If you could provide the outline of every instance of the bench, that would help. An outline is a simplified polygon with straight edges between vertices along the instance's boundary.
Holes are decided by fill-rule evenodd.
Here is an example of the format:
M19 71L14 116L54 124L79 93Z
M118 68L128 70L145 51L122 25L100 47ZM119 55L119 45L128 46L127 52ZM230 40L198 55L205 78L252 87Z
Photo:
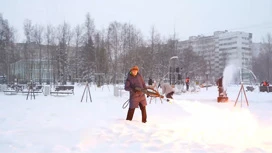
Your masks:
M30 90L29 92L29 86L27 90L22 90L22 93L29 93L27 92L34 93L42 93L43 91L43 86L39 85L32 87L33 90L32 91Z
M34 93L42 93L42 91L37 91L33 90L33 91L24 90L24 91L21 92L24 93L29 93L27 92Z
M41 85L36 86L34 87L34 91L41 91L42 93L43 89L43 86Z
M7 85L7 88L11 90L14 90L18 92L18 91L22 91L24 88L24 86L22 85L14 84L11 84Z
M252 91L250 92L254 91L255 88L252 86L246 86L246 91Z
M64 85L60 85L55 87L55 91L51 91L50 94L58 94L56 95L61 94L73 94L74 96L74 86Z
M272 86L260 86L260 88L259 86L260 92L272 92Z
M23 90L23 86L21 85L13 84L9 84L8 86L7 84L7 89L3 91L5 95L6 94L7 96L7 94L10 95L16 95L18 92Z
M9 95L15 95L19 92L15 90L4 90L4 92L3 90L4 94Z

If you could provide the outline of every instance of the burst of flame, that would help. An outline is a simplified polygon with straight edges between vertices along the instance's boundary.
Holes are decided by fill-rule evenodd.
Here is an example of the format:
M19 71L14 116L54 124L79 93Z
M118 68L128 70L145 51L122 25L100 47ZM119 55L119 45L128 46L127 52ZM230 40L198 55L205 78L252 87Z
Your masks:
M250 112L249 110L243 109L235 109L237 108L229 109L223 109L199 103L200 102L188 102L184 101L180 102L174 101L186 111L192 115L183 122L171 125L171 128L175 128L180 129L179 135L188 141L191 141L208 144L221 144L228 145L239 148L255 147L260 145L264 141L260 133L258 123L254 116ZM178 127L172 127L176 125Z

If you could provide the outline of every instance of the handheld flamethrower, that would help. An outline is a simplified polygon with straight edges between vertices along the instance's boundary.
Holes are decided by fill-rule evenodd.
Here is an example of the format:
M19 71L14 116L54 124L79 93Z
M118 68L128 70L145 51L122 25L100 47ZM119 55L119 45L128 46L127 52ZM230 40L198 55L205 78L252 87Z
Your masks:
M148 96L151 97L158 98L156 97L163 98L165 97L162 95L157 91L153 88L147 87L146 89L142 89L137 87L134 89L142 92Z
M148 87L145 89L140 88L136 87L135 90L142 92L148 96L148 97L153 98L159 98L161 99L165 97L162 95L156 90L152 88ZM124 109L128 106L129 100L129 99L123 104L122 108ZM151 103L151 98L150 101ZM162 104L162 99L161 102Z

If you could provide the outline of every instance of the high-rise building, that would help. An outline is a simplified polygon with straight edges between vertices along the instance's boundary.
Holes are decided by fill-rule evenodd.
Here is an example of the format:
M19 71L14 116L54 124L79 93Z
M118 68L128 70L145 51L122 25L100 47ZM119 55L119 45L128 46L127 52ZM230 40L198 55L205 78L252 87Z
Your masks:
M181 51L186 48L191 47L194 52L201 56L206 60L208 68L206 73L210 80L214 80L213 81L221 76L226 66L230 64L234 64L238 68L242 70L252 70L252 49L251 51L252 43L252 34L244 32L236 31L238 32L221 31L217 31L211 36L201 36L203 35L189 37L189 40L181 41L178 44L178 51ZM245 71L241 73L242 80L247 81L250 74Z

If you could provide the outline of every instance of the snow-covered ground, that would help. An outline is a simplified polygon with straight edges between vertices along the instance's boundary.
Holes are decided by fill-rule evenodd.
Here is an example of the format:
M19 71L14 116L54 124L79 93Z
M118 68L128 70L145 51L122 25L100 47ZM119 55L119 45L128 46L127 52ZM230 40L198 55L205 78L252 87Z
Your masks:
M141 152L148 153L237 153L243 152L246 153L265 153L272 152L272 93L259 93L257 89L253 92L246 92L249 103L248 108L244 97L238 99L236 107L234 107L234 103L237 97L240 86L230 86L227 91L230 102L226 103L216 103L217 94L217 87L203 88L198 93L183 93L179 95L175 94L174 97L175 101L171 104L164 101L161 104L160 99L154 99L147 106L147 124L141 123L141 113L139 109L135 110L133 121L125 121L127 110L122 108L123 103L128 99L128 92L123 91L122 97L115 97L113 93L113 86L105 86L101 89L91 85L91 94L92 102L84 100L80 102L85 86L75 86L75 95L51 96L38 95L35 100L31 99L26 100L26 94L6 95L0 91L0 153L94 153L98 152L109 153L137 153Z

